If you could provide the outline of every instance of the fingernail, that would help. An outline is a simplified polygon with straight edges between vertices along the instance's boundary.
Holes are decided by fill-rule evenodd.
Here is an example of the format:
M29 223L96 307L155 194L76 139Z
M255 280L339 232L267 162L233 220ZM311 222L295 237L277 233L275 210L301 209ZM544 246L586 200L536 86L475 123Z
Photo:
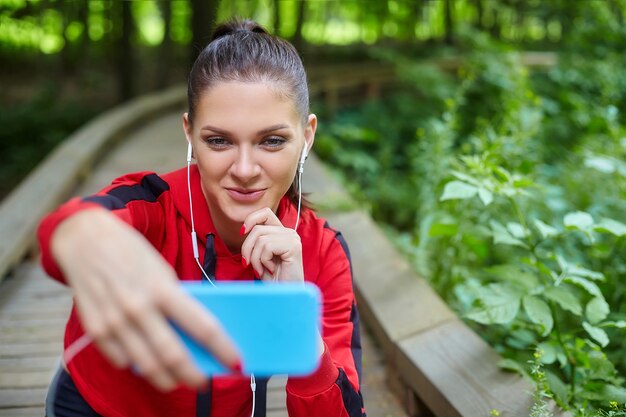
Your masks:
M247 268L248 265L246 260L242 255L241 262L243 267L246 268Z
M259 274L256 270L257 269L253 269L253 272L256 279L260 279L260 275Z
M242 364L240 359L238 359L235 363L230 366L230 368L233 373L241 375L242 373Z
M244 236L246 231L246 228L244 223L241 227L239 232L240 236Z

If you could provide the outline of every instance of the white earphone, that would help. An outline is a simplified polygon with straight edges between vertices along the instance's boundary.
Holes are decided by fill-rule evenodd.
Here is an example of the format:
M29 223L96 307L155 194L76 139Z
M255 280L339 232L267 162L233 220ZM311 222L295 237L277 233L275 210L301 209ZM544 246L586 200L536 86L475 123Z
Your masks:
M307 152L307 147L306 142L302 150L298 165L298 173L301 174L303 173L304 167L305 160L306 160L308 155Z

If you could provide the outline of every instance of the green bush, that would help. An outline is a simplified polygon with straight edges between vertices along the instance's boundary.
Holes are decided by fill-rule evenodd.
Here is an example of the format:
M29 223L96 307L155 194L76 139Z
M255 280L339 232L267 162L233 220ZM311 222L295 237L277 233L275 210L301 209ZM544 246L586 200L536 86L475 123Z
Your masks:
M343 112L320 138L321 156L342 170L356 195L366 203L375 218L394 227L396 241L418 270L460 315L503 356L502 367L518 372L537 383L533 416L549 415L545 403L549 398L578 416L623 416L626 399L626 348L623 335L626 327L626 217L626 72L626 58L619 46L626 43L626 30L602 2L587 2L585 15L579 19L560 52L558 65L550 70L530 73L520 66L517 54L478 37L454 85L444 76L447 94L409 94ZM417 91L425 87L419 78L412 81Z

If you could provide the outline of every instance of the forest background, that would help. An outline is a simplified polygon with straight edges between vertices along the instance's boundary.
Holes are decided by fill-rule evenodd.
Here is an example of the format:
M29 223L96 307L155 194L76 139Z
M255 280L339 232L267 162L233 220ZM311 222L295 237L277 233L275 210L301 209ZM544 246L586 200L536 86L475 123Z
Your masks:
M399 81L374 100L352 103L336 111L314 101L313 107L322 121L316 143L317 154L344 179L359 205L366 207L417 269L461 316L503 356L502 366L535 382L535 404L531 416L550 416L546 403L551 399L577 416L626 416L626 338L626 157L626 0L240 0L224 1L0 0L0 197L4 196L57 144L98 113L137 95L184 83L191 63L210 35L213 23L235 16L252 18L296 44L309 68L342 63L394 67ZM536 67L525 66L523 57L526 52L540 52L545 62ZM447 70L440 62L459 62Z

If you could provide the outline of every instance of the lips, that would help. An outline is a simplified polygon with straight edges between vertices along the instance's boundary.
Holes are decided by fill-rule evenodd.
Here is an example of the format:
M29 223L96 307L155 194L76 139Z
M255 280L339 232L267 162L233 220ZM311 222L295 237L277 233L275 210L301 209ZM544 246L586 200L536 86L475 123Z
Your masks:
M243 202L252 202L256 201L261 198L264 194L266 190L265 188L261 189L256 189L234 188L225 188L225 189L231 198L236 201Z

